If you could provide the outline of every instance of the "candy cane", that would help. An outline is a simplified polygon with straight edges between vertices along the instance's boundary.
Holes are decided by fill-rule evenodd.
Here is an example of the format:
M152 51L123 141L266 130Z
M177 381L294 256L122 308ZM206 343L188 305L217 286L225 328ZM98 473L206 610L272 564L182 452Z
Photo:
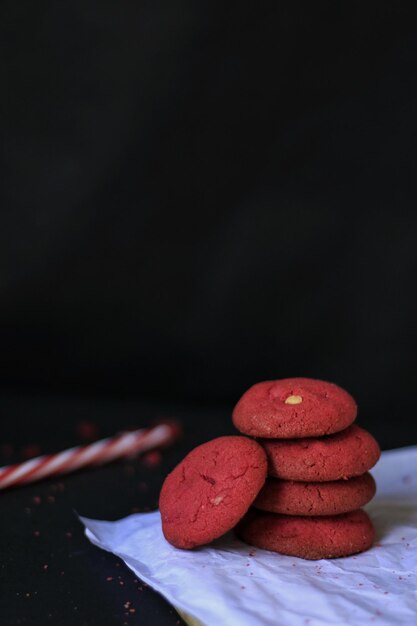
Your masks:
M178 424L173 423L160 424L151 428L122 433L113 437L100 440L88 445L74 447L58 453L40 456L21 463L0 468L0 490L40 480L52 476L67 474L84 467L106 464L116 459L130 456L147 451L153 448L170 445L177 439L180 431Z

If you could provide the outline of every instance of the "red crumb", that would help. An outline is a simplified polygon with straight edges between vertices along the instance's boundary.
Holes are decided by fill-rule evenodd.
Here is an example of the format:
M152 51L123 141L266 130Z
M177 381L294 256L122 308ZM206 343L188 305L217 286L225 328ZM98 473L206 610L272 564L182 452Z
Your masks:
M78 436L81 440L86 441L90 441L97 438L99 431L97 425L92 422L86 421L81 421L77 423L76 430Z
M113 579L114 578L110 576L106 578L106 581L112 581Z
M32 498L32 502L36 505L39 505L41 502L41 498L39 496L35 496Z
M119 585L122 586L124 586L124 582L123 581L119 581Z
M40 446L36 444L29 444L27 445L21 449L20 454L23 459L28 459L39 456L41 452Z
M14 449L12 445L8 443L7 443L0 445L0 455L6 458L8 458L12 456L14 452Z
M160 452L155 450L147 453L142 457L142 463L148 467L150 468L155 467L159 465L162 459L162 456Z
M40 536L40 532L39 530L35 530L33 533L33 534L35 537L39 537Z

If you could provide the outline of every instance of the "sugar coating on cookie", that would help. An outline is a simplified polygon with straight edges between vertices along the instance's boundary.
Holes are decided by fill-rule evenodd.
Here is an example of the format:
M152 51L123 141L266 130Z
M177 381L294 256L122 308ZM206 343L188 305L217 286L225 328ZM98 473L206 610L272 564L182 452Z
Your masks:
M370 548L374 540L375 532L371 521L366 513L361 509L340 515L317 517L302 517L250 511L248 515L240 522L236 529L237 536L247 543L256 547L288 555L311 560L342 557L358 553Z
M232 417L235 427L241 432L254 437L273 438L292 438L318 436L334 433L343 430L353 423L357 414L357 406L351 395L335 384L319 380L304 378L288 378L279 380L257 383L245 392L238 402L234 409Z
M286 480L303 481L334 481L358 476L366 472L374 466L380 457L380 447L374 438L369 432L355 424L353 425L341 432L328 436L313 438L304 438L289 440L276 440L264 439L259 441L267 453L268 461L268 473L272 476Z
M167 477L162 488L159 502L164 536L173 545L179 548L189 549L206 544L222 535L235 526L247 511L259 492L266 479L267 463L265 452L257 442L243 436L225 436L213 440L199 446L190 452Z
M300 482L283 480L272 478L267 478L266 482L254 502L254 507L264 511L290 515L309 516L337 515L358 509L370 501L375 494L376 490L375 480L368 472L360 476L346 480L323 482Z

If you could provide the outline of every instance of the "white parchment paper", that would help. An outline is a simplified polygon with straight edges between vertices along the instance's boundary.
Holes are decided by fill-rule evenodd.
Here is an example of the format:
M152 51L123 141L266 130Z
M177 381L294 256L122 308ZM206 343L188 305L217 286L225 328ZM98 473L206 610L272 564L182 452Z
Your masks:
M191 551L178 550L166 542L162 534L159 512L136 514L115 522L110 522L81 518L86 528L86 535L92 543L120 557L135 574L165 597L174 606L208 626L300 626L376 624L382 626L404 625L417 626L417 446L385 452L372 472L377 482L377 497L366 507L377 529L377 543L372 549L360 555L330 560L308 561L251 548L233 537L231 533L207 547Z

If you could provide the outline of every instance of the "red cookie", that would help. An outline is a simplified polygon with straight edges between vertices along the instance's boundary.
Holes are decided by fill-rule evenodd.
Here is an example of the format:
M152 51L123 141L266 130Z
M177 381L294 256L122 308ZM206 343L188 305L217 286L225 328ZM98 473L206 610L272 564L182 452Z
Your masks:
M292 438L318 436L334 433L346 428L356 419L357 409L355 401L348 393L336 385L332 383L306 378L290 378L280 380L257 383L244 393L234 409L232 417L235 427L241 432L255 437L274 438Z
M162 528L165 538L173 545L179 548L190 549L200 545L206 544L219 537L235 526L247 511L265 482L267 467L266 455L263 449L257 442L242 436L225 436L213 440L199 446L189 453L166 478L162 487L159 503L162 521Z
M372 499L376 491L375 481L368 472L361 476L347 480L324 482L297 482L268 478L264 486L258 495L254 503L255 508L265 511L290 515L311 516L336 515L353 511L363 506Z
M374 540L375 532L372 524L367 514L362 509L336 516L310 517L299 517L260 512L250 513L241 521L236 530L237 536L247 543L256 547L297 557L313 560L346 556L361 552L371 547Z
M325 437L317 438L306 438L283 441L275 440L264 440L260 442L265 448L268 459L268 473L275 477L287 480L304 481L334 481L361 475L373 467L380 457L380 448L373 436L366 430L356 425L352 426L342 432Z

